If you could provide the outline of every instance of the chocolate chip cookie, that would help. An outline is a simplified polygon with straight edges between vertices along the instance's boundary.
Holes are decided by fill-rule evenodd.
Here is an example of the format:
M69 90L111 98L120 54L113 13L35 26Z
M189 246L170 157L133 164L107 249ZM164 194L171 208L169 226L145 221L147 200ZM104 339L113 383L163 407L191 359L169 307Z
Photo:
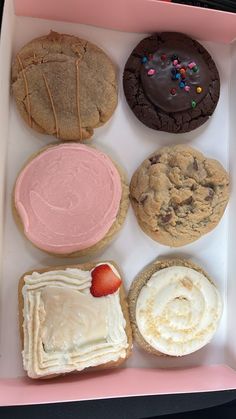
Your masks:
M130 186L130 194L131 202L139 224L143 231L153 239L162 244L175 247L183 246L196 240L216 227L223 215L229 199L229 175L218 161L206 157L198 151L185 145L179 145L162 148L154 153L143 162L133 175Z
M181 133L193 130L207 121L214 111L220 95L220 84L219 73L213 60L205 48L196 41L181 33L168 32L164 33L158 33L144 39L134 48L125 66L123 77L124 92L129 106L140 121L152 129L175 133Z
M91 138L94 128L101 126L112 116L117 104L117 91L116 72L113 64L107 55L97 46L85 40L73 36L56 33L51 31L49 35L35 39L27 44L18 52L12 65L12 89L19 112L29 126L42 133L53 135L62 140L81 140Z

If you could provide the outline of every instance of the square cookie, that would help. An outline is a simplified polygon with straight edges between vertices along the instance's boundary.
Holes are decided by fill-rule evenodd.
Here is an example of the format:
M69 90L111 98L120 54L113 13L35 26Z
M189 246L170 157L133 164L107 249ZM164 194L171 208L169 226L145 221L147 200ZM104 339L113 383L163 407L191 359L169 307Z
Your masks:
M69 267L49 268L45 270L39 270L24 274L19 282L19 300L20 330L23 346L22 352L24 368L30 378L48 378L57 375L84 370L88 368L98 368L115 367L124 361L129 356L131 345L131 332L126 301L123 286L120 279L120 275L112 263L100 263L102 264L76 265ZM99 267L99 284L109 278L100 278L103 275L111 275L111 282L117 280L118 288L115 292L98 297L92 296L93 272Z

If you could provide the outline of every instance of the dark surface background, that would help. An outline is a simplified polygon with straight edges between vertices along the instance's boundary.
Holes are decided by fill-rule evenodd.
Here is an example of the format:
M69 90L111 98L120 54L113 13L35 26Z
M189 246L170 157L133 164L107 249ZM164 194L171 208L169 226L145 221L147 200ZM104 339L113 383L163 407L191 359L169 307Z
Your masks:
M63 419L71 419L75 418L82 419L135 419L154 418L160 416L179 419L203 419L211 417L215 419L236 419L236 390L227 391L204 393L155 396L125 398L91 401L28 406L14 407L0 407L0 419L15 419L19 418L26 419L54 419L58 418ZM0 1L0 25L1 23L2 10L4 1Z
M0 419L16 419L20 418L25 419L72 419L76 418L81 419L136 419L153 418L161 416L175 419L208 419L211 417L215 419L236 419L236 391L224 391L226 392L203 393L163 396L138 397L79 402L29 406L0 408ZM216 405L218 406L211 408L208 407ZM225 401L232 401L226 404ZM202 410L205 407L209 408Z

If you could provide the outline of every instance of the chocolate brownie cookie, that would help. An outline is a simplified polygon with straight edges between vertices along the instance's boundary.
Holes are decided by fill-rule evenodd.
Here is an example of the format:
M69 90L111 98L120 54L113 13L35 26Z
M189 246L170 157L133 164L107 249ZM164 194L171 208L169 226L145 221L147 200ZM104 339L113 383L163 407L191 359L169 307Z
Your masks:
M99 48L90 42L73 36L56 33L51 31L49 35L34 39L23 47L17 54L12 66L12 89L19 112L29 126L42 133L53 135L62 140L81 140L90 138L93 134L93 129L104 124L112 115L117 105L117 85L115 68L108 56Z
M205 123L214 111L218 101L220 92L220 83L218 71L215 64L210 55L204 47L196 41L181 33L167 32L156 34L142 40L133 50L125 66L123 77L124 92L129 106L140 121L152 129L175 133L181 133L190 131Z
M130 186L130 194L131 202L140 226L151 238L162 244L175 247L186 245L196 240L216 227L224 213L229 197L229 175L218 161L207 158L200 152L190 147L183 145L162 148L145 160L133 175Z

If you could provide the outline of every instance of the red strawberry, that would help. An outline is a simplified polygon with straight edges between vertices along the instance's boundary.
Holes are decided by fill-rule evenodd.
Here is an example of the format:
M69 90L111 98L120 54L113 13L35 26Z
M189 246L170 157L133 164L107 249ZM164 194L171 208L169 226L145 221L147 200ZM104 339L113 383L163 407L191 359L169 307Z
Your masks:
M113 293L118 290L122 282L120 278L116 276L114 272L112 270L109 265L105 264L103 264L98 266L94 269L93 270L91 274L92 276L92 284L90 290L91 294L95 297L99 297L108 295Z

